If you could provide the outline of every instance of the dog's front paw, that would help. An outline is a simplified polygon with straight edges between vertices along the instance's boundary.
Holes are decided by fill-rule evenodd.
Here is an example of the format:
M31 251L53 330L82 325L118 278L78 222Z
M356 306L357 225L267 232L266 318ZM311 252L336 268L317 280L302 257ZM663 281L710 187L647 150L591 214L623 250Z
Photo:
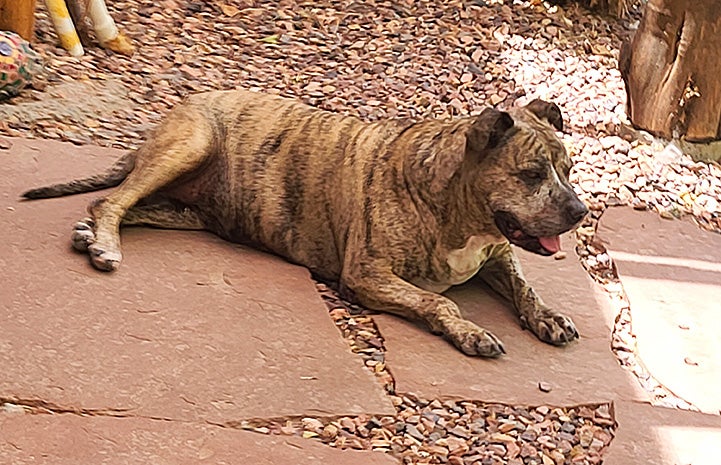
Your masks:
M448 325L445 336L460 350L467 355L473 356L490 357L497 357L506 353L501 341L496 336L471 322L463 319L459 319Z
M522 325L534 332L539 339L545 342L555 345L564 345L578 338L579 334L574 324L570 318L561 314L547 310L531 319L522 318Z

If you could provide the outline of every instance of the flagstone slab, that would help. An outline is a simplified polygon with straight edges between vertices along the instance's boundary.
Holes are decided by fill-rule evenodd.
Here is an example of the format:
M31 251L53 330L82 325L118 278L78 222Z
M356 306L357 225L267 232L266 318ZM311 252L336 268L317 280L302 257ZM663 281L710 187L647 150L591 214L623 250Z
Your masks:
M646 403L627 402L621 401L614 405L615 417L618 423L614 438L604 457L603 465L718 465L721 454L721 417L694 412L652 406Z
M610 334L614 315L607 297L590 279L572 252L563 260L537 256L516 249L528 280L548 305L569 315L574 321L581 335L580 339L565 347L555 347L541 342L531 333L520 328L517 316L509 305L477 279L449 291L446 295L459 304L464 316L495 334L504 342L507 354L495 360L467 357L439 337L431 335L426 329L400 319L384 315L375 318L386 344L388 366L392 367L398 392L410 392L430 398L451 397L527 405L551 404L564 405L610 401L615 399L644 400L648 397L632 376L620 367L610 349ZM551 392L541 392L539 382L549 383L552 388ZM575 241L567 235L564 240L568 250Z
M702 230L689 221L666 220L651 212L640 212L627 208L613 208L606 211L600 221L598 236L605 244L616 266L625 291L629 298L633 331L636 336L638 353L645 366L656 379L678 396L691 403L704 412L718 414L721 410L721 322L721 235Z
M16 465L143 465L152 464L175 465L279 465L283 464L304 465L330 464L339 465L391 465L400 463L388 455L379 452L342 450L331 448L316 441L287 436L272 436L202 424L194 424L133 418L83 417L72 415L16 415L0 414L0 463Z
M93 173L109 165L121 152L47 141L11 139L12 149L0 151L3 166L0 178L0 364L0 397L38 401L69 409L122 411L145 417L222 422L246 418L308 415L391 414L395 411L382 389L340 336L305 269L248 248L231 244L205 233L129 228L123 233L124 261L117 273L103 273L91 268L86 256L73 252L69 244L70 227L84 214L86 204L99 193L39 201L18 201L20 193L28 188Z

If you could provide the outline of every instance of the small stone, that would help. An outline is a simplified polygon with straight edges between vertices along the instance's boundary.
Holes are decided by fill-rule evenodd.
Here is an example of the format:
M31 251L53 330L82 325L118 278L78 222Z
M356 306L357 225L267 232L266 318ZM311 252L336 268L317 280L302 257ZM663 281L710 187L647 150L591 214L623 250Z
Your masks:
M537 449L531 445L525 442L521 448L521 449L520 453L521 457L527 458L531 457L535 457L539 454L538 453Z
M469 447L465 440L459 438L453 437L449 437L447 440L448 448L451 455L462 455L469 451Z
M581 446L585 448L589 447L594 438L593 437L593 431L589 426L585 425L580 429L579 434L579 442Z
M576 429L574 425L566 420L561 426L561 431L566 433L573 434L574 434Z
M12 148L13 144L9 140L2 138L0 138L0 150L8 150Z
M671 220L675 219L675 216L668 210L661 210L659 214L661 218L669 220Z
M415 425L409 424L406 427L405 432L406 434L419 441L423 441L425 438L423 434L419 431Z
M331 424L327 424L323 429L321 436L325 438L331 439L336 437L338 433L338 429L335 425Z
M605 445L604 442L598 439L594 438L591 442L589 448L593 450L599 450Z
M520 453L521 448L514 442L509 442L507 443L506 444L506 450L507 450L506 454L507 458L512 459L516 458Z
M433 445L428 447L428 450L431 454L440 458L444 458L444 459L448 456L449 452L449 450L445 447L437 445Z
M567 453L571 451L573 447L573 446L571 441L566 439L562 439L558 444L556 449L563 453ZM571 439L575 439L575 436L574 438Z
M634 198L632 202L632 207L636 210L642 211L648 209L648 205L643 201L639 199L635 198Z
M506 433L516 428L516 424L512 422L506 422L508 423L503 423L498 427L498 431L502 433Z
M551 384L547 382L543 381L539 381L538 386L539 390L546 393L551 392L553 388Z
M493 442L505 443L510 442L515 442L516 440L517 439L509 435L500 433L493 433L490 437L490 441Z
M351 433L355 433L356 429L356 425L355 424L350 418L345 417L340 420L340 426L345 430Z
M324 427L323 423L318 419L306 417L300 420L304 430L308 431L312 431L316 433L320 433Z
M553 256L554 259L557 260L562 260L566 258L567 257L567 253L563 251L557 251Z
M545 447L549 449L552 449L556 447L556 445L551 439L549 436L543 435L545 436L540 436L537 438L537 442Z
M460 426L457 426L448 431L448 433L461 438L466 439L470 438L470 434L468 430Z
M9 403L4 403L3 405L2 403L2 408L5 413L12 414L22 414L26 413L25 409L23 406L15 404Z

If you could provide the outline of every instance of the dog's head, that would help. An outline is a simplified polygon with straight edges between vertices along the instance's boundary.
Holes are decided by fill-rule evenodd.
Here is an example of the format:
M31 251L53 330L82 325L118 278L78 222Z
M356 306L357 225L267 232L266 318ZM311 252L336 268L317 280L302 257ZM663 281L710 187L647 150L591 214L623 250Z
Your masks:
M486 215L492 215L496 227L510 242L527 250L542 255L551 255L560 249L559 235L571 229L581 221L588 211L583 202L578 198L568 180L571 162L562 142L554 132L563 128L563 119L560 109L555 104L535 99L528 105L505 112L490 108L473 118L465 128L465 147L462 159L457 155L457 165L449 164L437 173L445 172L447 176L434 177L432 182L440 180L445 187L452 184L461 185L467 202L484 202L483 208Z

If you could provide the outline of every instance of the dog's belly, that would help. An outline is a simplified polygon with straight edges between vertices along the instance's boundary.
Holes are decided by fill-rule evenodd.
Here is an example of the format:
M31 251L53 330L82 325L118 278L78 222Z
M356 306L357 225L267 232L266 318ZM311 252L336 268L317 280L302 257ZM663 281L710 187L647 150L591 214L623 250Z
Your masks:
M452 250L447 253L444 261L447 267L443 273L439 273L435 279L422 278L414 280L413 284L432 292L441 293L456 285L462 284L477 274L490 258L494 256L498 248L505 246L505 242L499 242L497 237L491 236L471 236L463 248Z

